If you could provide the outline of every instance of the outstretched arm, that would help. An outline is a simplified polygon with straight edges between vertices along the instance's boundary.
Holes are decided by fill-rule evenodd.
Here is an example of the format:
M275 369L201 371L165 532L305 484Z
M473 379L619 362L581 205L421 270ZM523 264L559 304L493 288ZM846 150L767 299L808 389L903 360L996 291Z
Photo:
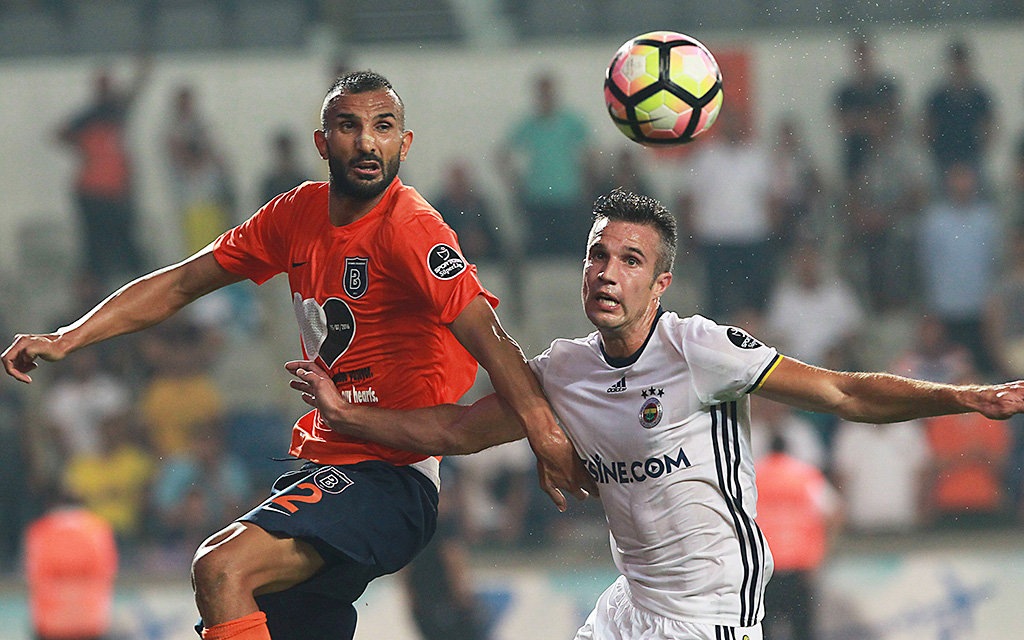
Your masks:
M4 368L7 374L23 382L32 382L28 373L37 367L36 358L51 361L59 360L74 351L115 336L138 331L158 323L199 297L221 287L242 280L241 276L229 272L218 264L209 247L186 260L139 278L118 290L77 321L50 334L19 334L1 356Z
M507 404L520 423L538 460L538 472L541 487L562 511L566 509L566 503L561 491L565 490L581 500L588 495L587 489L593 487L590 477L580 471L574 448L559 426L536 378L517 344L502 328L491 306L482 296L477 296L449 326L452 332L469 353L486 369L497 394Z
M1024 410L1024 382L1019 381L997 385L949 385L921 381L884 373L859 373L837 372L808 365L794 359L784 358L756 392L769 399L810 411L832 413L848 421L871 423L890 423L947 414L977 412L994 419L1005 419Z
M397 448L429 455L456 455L472 453L500 444L520 439L525 435L516 416L496 394L486 396L470 406L448 404L409 410L395 410L348 403L341 396L335 384L321 367L312 361L295 361L286 363L286 369L296 377L289 386L301 392L303 401L319 410L321 418L332 431Z

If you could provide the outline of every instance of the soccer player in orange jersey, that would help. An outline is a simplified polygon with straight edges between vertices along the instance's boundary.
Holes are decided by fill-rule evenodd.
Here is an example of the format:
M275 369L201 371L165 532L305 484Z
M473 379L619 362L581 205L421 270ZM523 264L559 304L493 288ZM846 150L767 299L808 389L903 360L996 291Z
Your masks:
M129 283L74 324L47 335L19 335L1 357L7 374L28 383L37 358L54 361L77 349L158 323L204 294L246 278L261 283L282 272L288 275L305 358L318 362L347 401L395 409L413 409L456 401L473 383L478 361L489 372L493 385L519 418L537 455L541 484L561 510L566 505L561 489L583 498L587 482L518 345L504 332L493 310L498 301L479 284L475 268L462 257L455 234L416 191L396 177L414 136L404 127L404 103L386 79L372 72L356 72L340 78L326 95L314 142L329 167L329 183L308 182L272 200L245 223L229 231L191 258ZM192 574L204 639L352 638L355 626L354 602L371 579L402 568L430 539L436 523L439 459L342 435L328 429L316 409L298 419L292 433L291 454L308 462L300 470L281 476L266 502L203 542L193 561Z

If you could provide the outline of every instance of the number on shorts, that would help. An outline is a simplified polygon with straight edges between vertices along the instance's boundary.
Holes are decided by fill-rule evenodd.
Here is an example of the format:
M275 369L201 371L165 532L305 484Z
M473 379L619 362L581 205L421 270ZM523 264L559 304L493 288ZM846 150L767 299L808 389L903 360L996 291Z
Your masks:
M293 503L316 503L321 500L323 493L321 489L312 483L302 483L297 485L296 489L303 489L311 491L309 495L281 495L274 498L270 501L283 507L291 513L295 513L299 508Z

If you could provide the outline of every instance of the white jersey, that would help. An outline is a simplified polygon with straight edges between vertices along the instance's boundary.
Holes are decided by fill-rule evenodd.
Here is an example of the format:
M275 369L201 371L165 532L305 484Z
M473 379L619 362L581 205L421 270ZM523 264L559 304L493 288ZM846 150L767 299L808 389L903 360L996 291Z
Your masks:
M631 358L619 361L604 354L598 332L577 340L555 340L549 349L530 362L549 400L597 484L610 528L612 555L637 604L657 614L677 620L740 627L754 626L763 616L763 591L774 567L765 539L755 522L756 489L750 439L748 393L756 389L779 361L778 353L737 328L720 326L700 315L682 319L673 312L661 313L643 348Z

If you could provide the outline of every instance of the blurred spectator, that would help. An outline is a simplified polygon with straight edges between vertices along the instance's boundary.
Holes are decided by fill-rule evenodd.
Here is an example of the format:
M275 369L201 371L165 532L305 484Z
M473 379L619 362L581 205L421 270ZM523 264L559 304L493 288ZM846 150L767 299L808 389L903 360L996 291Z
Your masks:
M847 194L851 256L863 274L862 289L874 312L905 309L917 287L917 270L914 258L914 232L920 212L928 198L928 174L925 163L905 132L901 118L895 113L879 125L881 133L853 176Z
M225 447L224 425L215 424L193 440L191 451L174 454L164 460L156 476L152 490L152 506L159 525L158 536L163 544L171 548L183 550L189 554L214 530L242 515L253 491L246 467L236 455Z
M85 507L108 522L122 543L138 543L148 505L149 486L156 467L156 460L141 436L141 429L129 412L106 418L101 424L101 449L95 453L85 453L72 458L66 468L64 479L68 491L83 502Z
M853 41L851 50L854 75L840 88L835 100L835 107L838 118L843 148L842 164L846 181L851 180L861 169L870 151L874 148L880 132L884 127L887 120L894 117L899 103L898 86L894 78L881 72L876 68L873 49L867 38L860 36Z
M52 505L43 516L31 523L26 532L24 558L33 633L36 640L105 639L110 631L114 589L118 565L118 556L113 531L109 523L61 494L58 488L48 494Z
M204 120L195 105L195 94L189 86L182 86L177 92L166 138L174 187L174 197L181 221L185 253L190 255L204 247L233 223L234 198L227 170L210 137Z
M726 321L735 313L748 306L763 312L774 275L773 264L769 241L776 231L777 210L771 198L770 183L771 169L767 150L756 141L748 123L736 113L718 120L718 135L699 147L694 153L685 196L680 206L681 238L692 237L698 258L703 264L706 291L703 302L708 315Z
M979 196L977 171L968 164L958 163L950 166L945 175L945 198L930 205L923 213L918 238L920 264L923 278L926 310L937 315L946 325L952 340L967 347L971 351L976 367L989 374L991 367L982 334L985 305L994 285L1002 244L998 215L990 203Z
M122 380L111 374L102 364L99 352L86 350L72 353L65 360L68 366L59 370L57 380L44 395L42 403L46 408L48 418L57 433L62 456L66 459L82 455L97 455L101 449L101 424L106 420L123 414L129 410L131 401L130 391Z
M792 252L789 268L774 290L766 317L766 327L768 334L778 341L777 347L788 355L813 365L841 369L848 368L850 344L857 334L864 319L864 311L852 288L835 275L827 273L822 256L814 244L803 244Z
M206 123L196 106L194 90L189 86L183 85L176 90L171 116L168 120L168 126L165 137L168 153L168 159L173 178L176 184L175 195L182 199L181 191L186 187L182 184L195 149L212 149L212 143Z
M261 203L266 203L275 197L292 189L302 183L311 179L308 172L300 167L295 155L295 145L292 136L286 131L279 131L273 138L273 165L269 173L264 176L261 183Z
M931 418L925 421L934 466L929 501L932 516L937 526L956 525L970 526L1002 523L1005 517L1006 495L1004 485L1005 471L1011 449L1011 436L1006 422L991 420L979 414L958 414Z
M970 353L965 347L950 340L946 325L934 316L924 316L919 320L915 333L916 342L903 353L898 355L890 369L895 374L912 378L942 383L953 383L967 375L974 367Z
M86 272L105 284L138 275L143 266L136 236L136 219L131 160L126 145L126 125L131 110L148 78L149 66L148 61L140 61L133 81L123 89L116 87L110 71L105 68L96 74L93 102L71 118L57 133L57 140L76 151L79 161L75 191L84 249L84 267Z
M975 73L966 43L958 41L949 44L947 62L948 78L944 83L935 88L927 100L925 118L925 135L932 151L938 175L942 176L955 165L962 164L970 166L978 176L985 176L985 158L995 127L995 116L992 100Z
M833 449L833 477L842 494L847 508L848 524L851 530L862 533L908 533L921 525L929 451L922 424L918 421L877 425L841 421L836 430Z
M198 449L200 436L222 421L224 414L224 401L210 372L211 359L218 353L218 339L215 333L184 317L175 317L154 328L145 336L144 351L154 371L143 391L139 402L141 413L156 453L164 458L179 455L187 455Z
M556 79L547 72L535 77L535 110L515 124L497 155L498 170L508 179L510 191L518 200L518 204L524 216L526 231L524 251L527 255L562 255L575 246L564 239L585 237L590 225L588 197L594 180L593 155L590 140L590 129L581 115L559 103Z
M534 545L548 542L548 528L551 524L550 514L538 502L535 467L531 452L519 441L492 448L458 460L465 510L465 533L471 545L496 541L502 545L515 546Z
M459 478L447 476L453 469L447 465L442 465L442 479L445 489L439 501L437 527L433 539L404 571L412 616L424 640L487 640L491 635L486 628L485 612L474 591L465 542L461 529L464 507Z
M1024 523L1024 417L1017 415L1009 419L1006 424L1010 432L1011 440L1010 454L1007 461L1005 477L1005 484L1008 502L1012 516L1016 518L1019 522Z
M25 400L24 392L10 385L0 385L0 439L4 444L0 449L0 511L4 516L0 520L0 574L13 569L20 550L22 531L32 511L38 508L31 496L32 490L30 462L32 455L27 436L30 430L26 423Z
M653 196L654 188L647 176L645 168L641 163L636 150L637 146L632 144L628 146L621 146L609 154L610 160L610 166L607 171L600 172L608 178L598 181L595 197L599 194L608 192L616 188L620 188L635 193Z
M432 201L437 210L458 235L459 244L468 260L472 262L479 260L496 260L502 257L502 245L491 203L483 192L482 188L474 179L469 164L464 161L454 161L448 166L442 193Z
M1024 133L1022 133L1018 139L1014 152L1012 160L1011 186L1012 194L1012 198L1010 222L1014 227L1024 227Z
M771 454L770 447L775 438L781 438L787 454L820 470L826 470L828 461L822 438L813 423L799 415L792 407L751 394L751 448L754 461Z
M773 640L784 637L794 640L810 640L817 637L816 613L817 609L815 575L825 562L831 538L842 525L842 509L839 497L819 469L787 453L784 437L776 436L771 440L770 453L755 463L757 482L757 523L767 540L774 562L774 572L765 592L764 637ZM788 627L790 634L783 633Z
M787 118L779 123L774 144L771 150L770 166L771 170L769 187L772 200L778 208L778 219L776 223L778 244L775 248L776 253L785 254L797 243L822 239L827 232L816 218L822 207L825 194L820 172L811 154L799 136L795 119Z
M992 358L994 367L1001 379L1024 379L1024 228L1016 228L1008 235L1006 263L1000 273L986 304L984 334L987 341L988 351Z

